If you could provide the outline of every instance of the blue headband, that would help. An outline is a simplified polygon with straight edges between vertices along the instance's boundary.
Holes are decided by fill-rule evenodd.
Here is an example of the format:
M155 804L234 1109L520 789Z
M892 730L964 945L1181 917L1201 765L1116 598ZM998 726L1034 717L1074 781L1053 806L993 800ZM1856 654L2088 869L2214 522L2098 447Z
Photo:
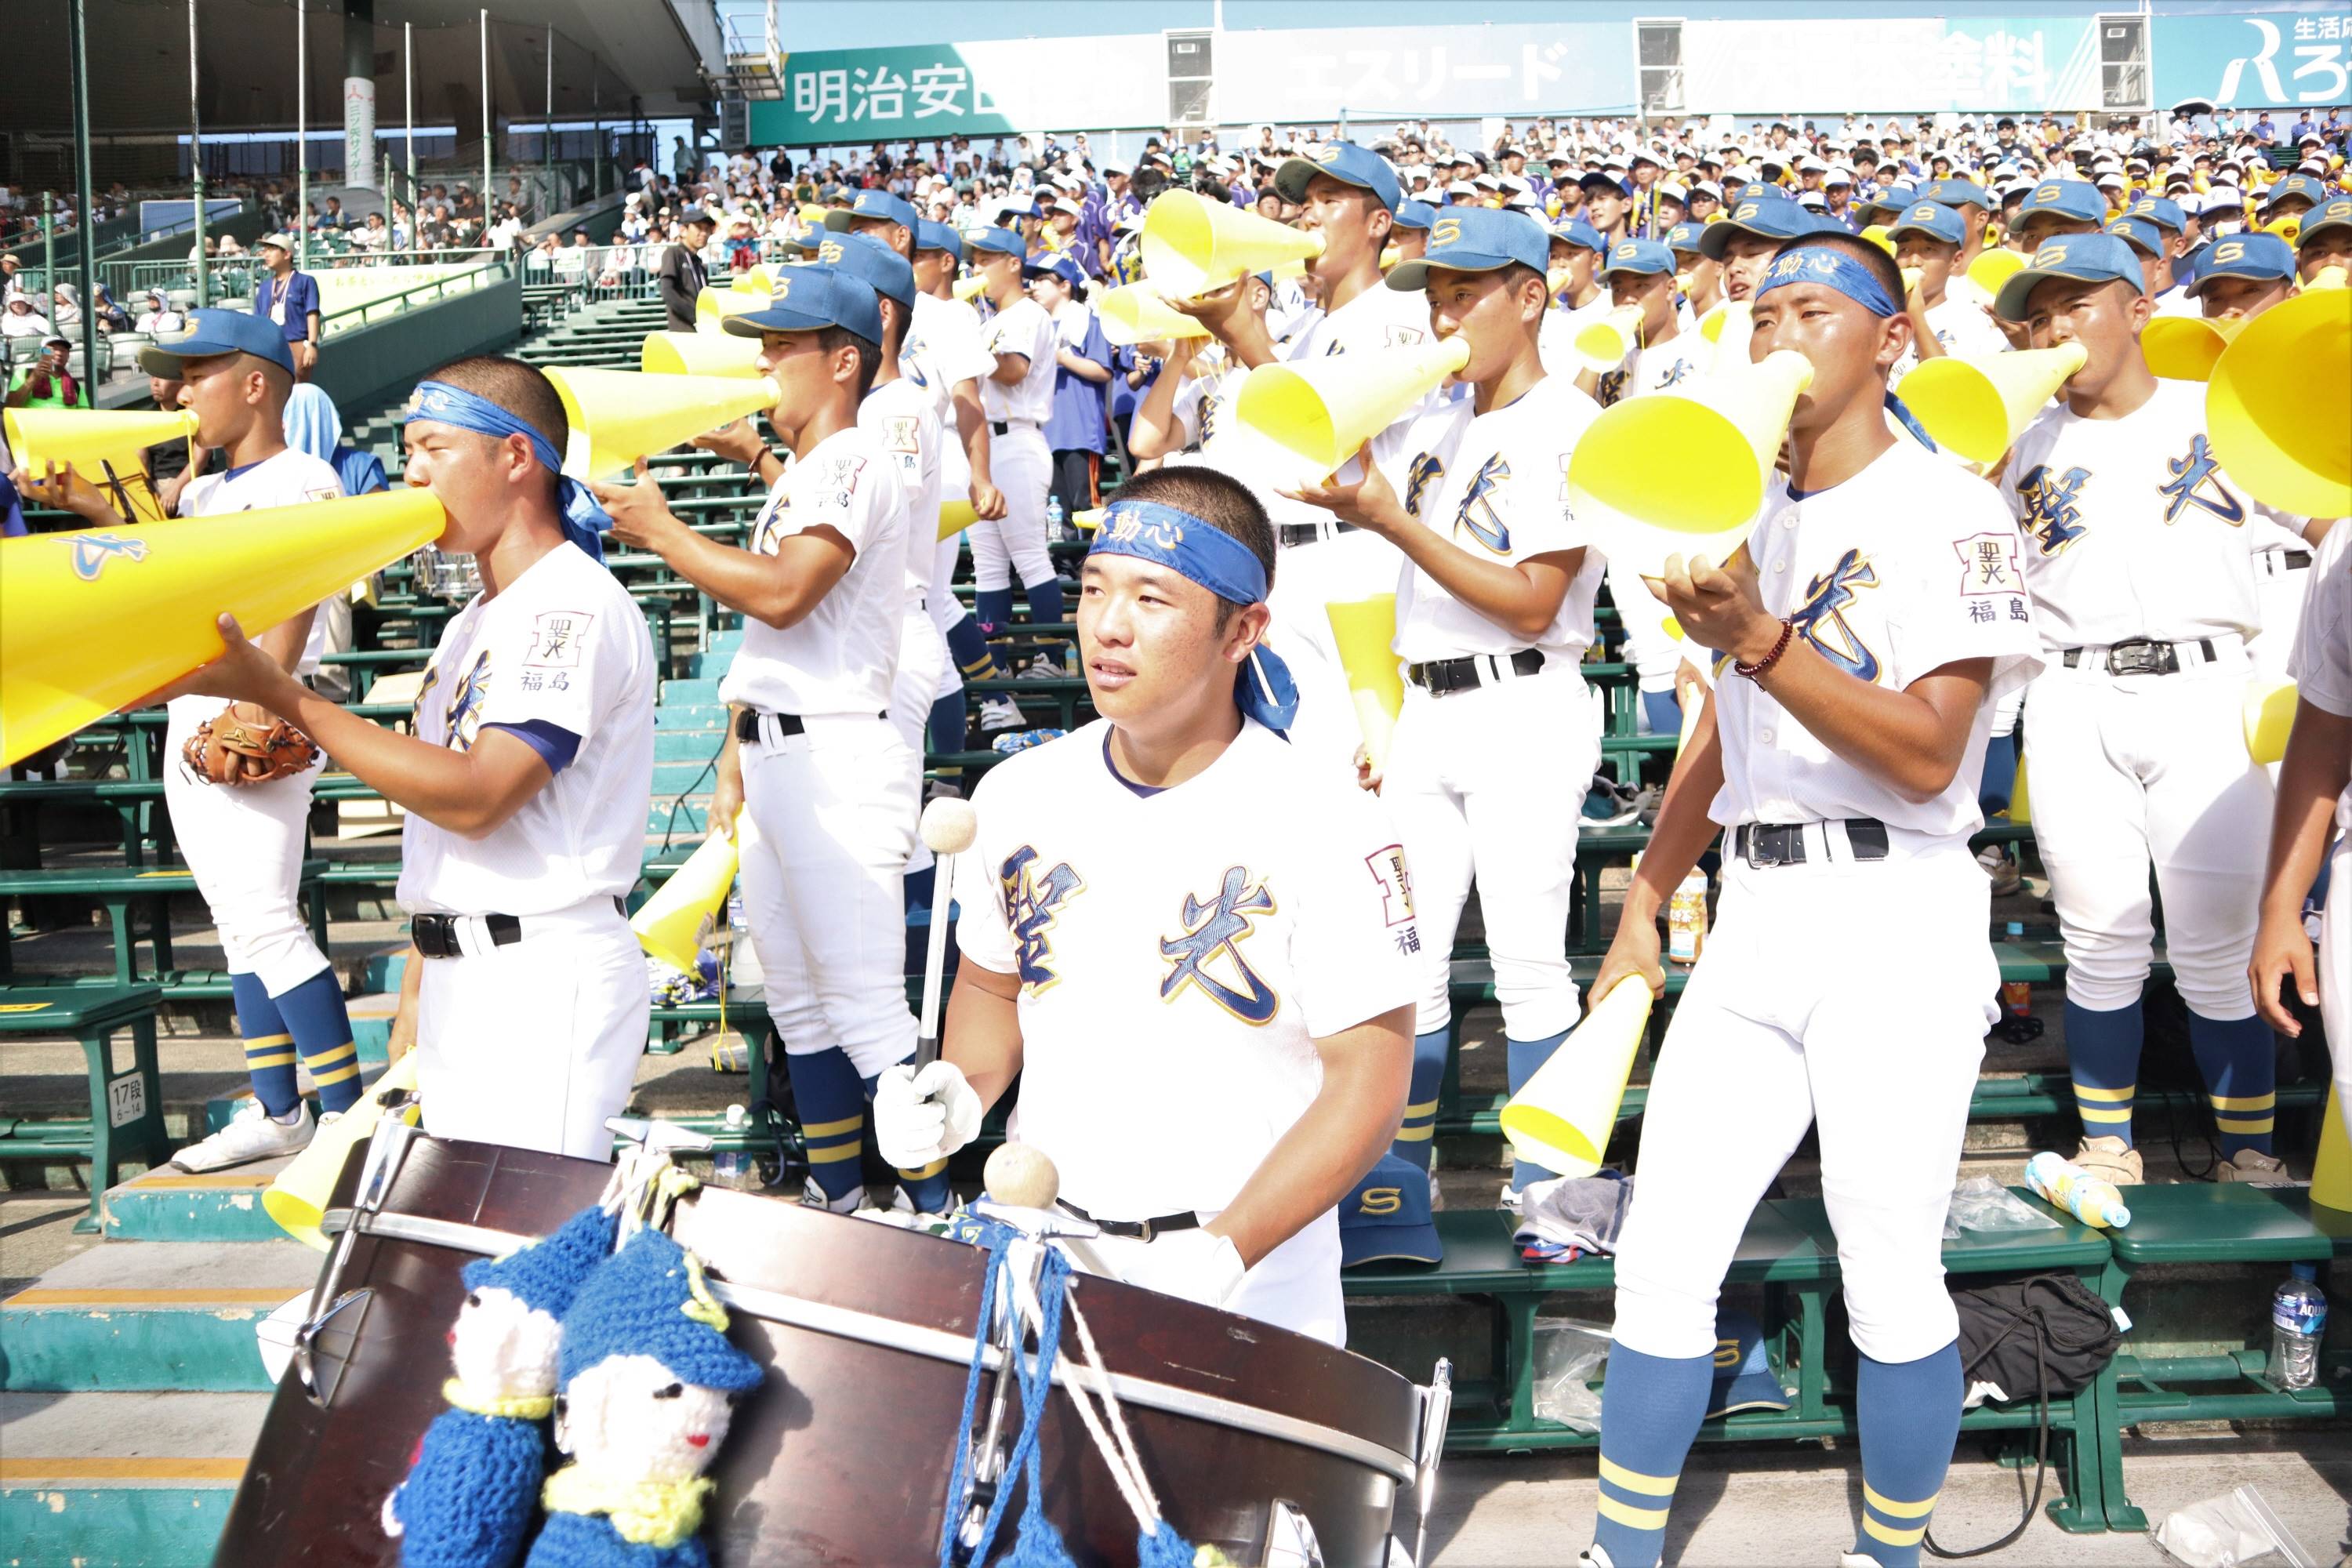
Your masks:
M558 479L565 537L600 563L604 561L601 535L610 518L583 482L562 474L562 458L545 435L491 401L443 381L430 380L420 383L404 410L402 420L427 419L501 440L519 434L529 441L536 457Z
M1751 305L1775 288L1799 283L1815 283L1849 297L1877 318L1897 315L1899 309L1867 265L1838 250L1823 246L1804 246L1779 256L1765 271L1751 298ZM1891 387L1885 394L1885 407L1905 428L1931 451L1938 449L1937 444Z
M1106 509L1089 553L1126 555L1166 566L1226 601L1247 606L1264 601L1267 592L1266 572L1255 553L1236 538L1180 510L1150 501L1113 500ZM1295 719L1299 697L1284 660L1262 644L1236 676L1234 697L1242 712L1276 732L1286 731Z

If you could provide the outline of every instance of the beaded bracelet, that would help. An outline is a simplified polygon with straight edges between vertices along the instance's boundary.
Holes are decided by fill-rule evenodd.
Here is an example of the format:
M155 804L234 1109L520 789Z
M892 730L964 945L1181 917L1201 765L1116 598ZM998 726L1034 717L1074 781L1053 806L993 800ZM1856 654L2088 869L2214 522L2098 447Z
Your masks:
M1793 636L1793 622L1784 618L1781 624L1781 632L1770 652L1760 661L1751 664L1735 661L1733 668L1736 673L1760 684L1765 674L1776 665L1789 647Z

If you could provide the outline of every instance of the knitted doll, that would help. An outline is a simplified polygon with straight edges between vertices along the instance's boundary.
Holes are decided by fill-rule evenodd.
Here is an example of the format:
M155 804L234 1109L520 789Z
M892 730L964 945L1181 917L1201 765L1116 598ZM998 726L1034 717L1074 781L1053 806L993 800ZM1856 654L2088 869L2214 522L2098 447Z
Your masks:
M573 1462L549 1478L542 1497L549 1517L528 1558L529 1568L709 1568L708 1552L697 1534L711 1482L702 1475L726 1434L733 1402L761 1381L761 1368L726 1339L729 1318L705 1285L698 1261L662 1231L647 1229L632 1237L583 1287L563 1323L557 1436Z
M420 1443L407 1479L385 1500L382 1517L386 1533L401 1539L404 1568L509 1568L522 1553L545 1468L546 1422L554 1404L562 1318L595 1269L612 1256L617 1224L614 1215L591 1207L546 1237L499 1260L477 1259L462 1270L469 1294L448 1337L456 1374L444 1386L450 1408L436 1418Z

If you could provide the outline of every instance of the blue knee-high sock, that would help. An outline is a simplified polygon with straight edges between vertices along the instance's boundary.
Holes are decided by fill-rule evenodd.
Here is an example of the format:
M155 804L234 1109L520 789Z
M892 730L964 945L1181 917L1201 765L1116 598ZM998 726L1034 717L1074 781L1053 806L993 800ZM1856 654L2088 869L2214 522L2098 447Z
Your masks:
M332 969L323 971L273 1000L311 1075L323 1113L344 1111L360 1098L359 1065L346 1004Z
M917 1211L929 1214L944 1214L953 1206L953 1194L947 1172L948 1160L944 1157L923 1167L913 1169L896 1167L901 1187ZM873 1100L879 1075L862 1080L863 1093L869 1103Z
M964 695L961 689L955 692L937 699L931 706L927 722L927 740L931 750L940 752L950 752L962 750L967 735L967 708Z
M1885 1363L1861 1353L1857 1375L1858 1420L1863 1461L1864 1510L1853 1552L1874 1558L1884 1568L1916 1568L1930 1515L1951 1458L1960 1418L1964 1389L1961 1361L1956 1342L1925 1357L1904 1363Z
M295 1068L297 1053L292 1035L257 974L231 973L233 1004L255 1094L270 1116L284 1118L299 1103Z
M1024 584L1023 593L1033 623L1062 623L1066 618L1066 602L1058 577L1050 577L1034 584Z
M1667 1515L1685 1458L1703 1419L1713 1375L1712 1353L1675 1359L1653 1356L1619 1344L1611 1349L1602 1392L1598 1510L1593 1539L1616 1568L1654 1568L1660 1559Z
M785 1058L813 1177L828 1200L837 1200L863 1184L859 1156L867 1091L846 1054L836 1047L808 1055L788 1054Z
M2119 1010L2095 1011L2068 999L2063 1006L2074 1091L2085 1137L2117 1136L2129 1147L2133 1144L2132 1110L2143 1037L2142 1006L2137 999Z
M1679 700L1673 690L1662 691L1644 691L1640 694L1641 703L1653 735L1671 735L1679 733L1681 720Z
M1567 1037L1567 1031L1535 1041L1507 1040L1507 1074L1510 1091L1516 1095L1537 1072ZM1523 1189L1529 1184L1552 1178L1558 1173L1528 1161L1514 1158L1510 1183L1514 1190Z
M1002 628L1011 623L1013 594L1009 586L994 590L976 589L974 604L974 618L985 628Z
M1433 1127L1452 1033L1450 1026L1415 1036L1408 1100L1391 1152L1425 1171L1432 1167Z
M2246 1148L2271 1154L2275 1105L2275 1040L2271 1027L2258 1016L2229 1021L2210 1019L2191 1011L2188 1019L2191 1047L2215 1112L2221 1156L2227 1160Z
M2017 763L2015 736L1992 736L1989 741L1979 780L1979 806L1984 816L1990 817L2007 809L2012 797Z
M1007 671L1000 657L987 643L977 620L968 615L955 622L945 634L950 651L959 669L968 680L1003 676ZM1003 593L1003 613L1010 616L1010 590Z

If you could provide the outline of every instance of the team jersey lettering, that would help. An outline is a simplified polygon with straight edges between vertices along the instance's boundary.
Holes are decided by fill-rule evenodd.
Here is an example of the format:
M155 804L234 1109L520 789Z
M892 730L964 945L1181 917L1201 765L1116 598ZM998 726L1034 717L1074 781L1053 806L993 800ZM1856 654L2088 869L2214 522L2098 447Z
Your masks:
M2169 525L2190 506L2197 506L2235 527L2242 524L2245 515L2242 505L2222 482L2206 435L2199 434L2192 437L2189 452L2184 458L2168 460L2168 471L2174 476L2171 482L2159 486L2159 493L2168 499L2163 521Z
M1689 376L1692 368L1689 361L1677 358L1652 390L1660 391L1680 384Z
M1612 406L1624 396L1628 374L1622 370L1602 373L1598 378L1596 401L1602 407Z
M790 504L788 499L781 499L762 512L754 527L750 547L754 553L772 556L778 553L786 532L783 523Z
M2055 477L2045 464L2028 471L2018 489L2024 506L2023 530L2035 540L2042 556L2060 554L2087 531L2081 520L2080 491L2090 476L2088 469L2076 466Z
M478 737L490 679L490 650L484 648L454 690L445 715L444 743L446 748L462 753L469 752Z
M1083 880L1066 862L1055 865L1040 879L1032 870L1038 855L1033 847L1023 846L1004 861L999 874L1007 919L1015 944L1018 973L1024 989L1034 994L1051 987L1060 978L1050 966L1052 956L1049 933L1064 903L1085 889Z
M1494 508L1494 499L1504 482L1512 476L1507 459L1499 453L1489 457L1468 486L1459 508L1455 526L1456 534L1465 530L1482 545L1496 554L1508 555L1511 547L1508 527Z
M1159 987L1162 1002L1173 1000L1187 984L1195 984L1227 1011L1249 1024L1265 1026L1276 1016L1280 997L1250 968L1238 945L1254 931L1250 915L1274 913L1277 905L1261 882L1254 887L1244 868L1235 865L1226 869L1215 900L1204 904L1187 892L1181 913L1183 934L1160 942L1160 955L1175 962ZM1209 972L1208 964L1222 954L1230 965L1231 984Z
M1416 518L1420 516L1422 505L1431 484L1444 474L1444 462L1434 453L1423 453L1417 456L1409 466L1404 503L1407 513Z
M1864 681L1875 682L1880 669L1879 659L1853 632L1843 613L1855 601L1855 589L1878 586L1874 568L1856 550L1846 551L1830 574L1814 577L1808 586L1806 603L1790 617L1798 632L1837 668Z

